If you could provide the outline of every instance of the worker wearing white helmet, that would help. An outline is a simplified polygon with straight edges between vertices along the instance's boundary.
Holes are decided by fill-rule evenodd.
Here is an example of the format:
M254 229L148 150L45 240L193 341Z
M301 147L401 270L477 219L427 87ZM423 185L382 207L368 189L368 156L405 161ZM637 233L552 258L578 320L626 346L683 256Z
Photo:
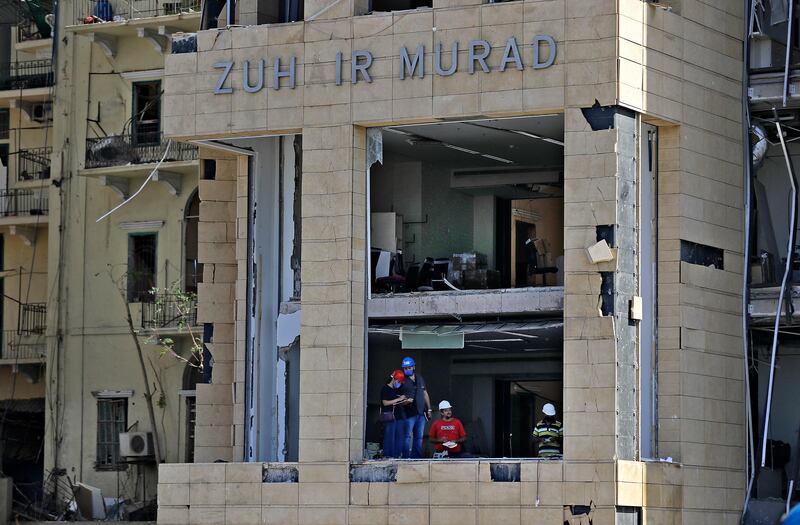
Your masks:
M538 457L547 458L562 456L563 451L562 445L563 437L563 427L561 422L556 419L556 411L555 406L551 403L546 403L542 409L544 418L535 425L533 432L533 438L538 444Z
M439 402L439 410L441 414L441 418L432 423L429 433L429 439L435 446L436 451L440 453L446 451L448 457L460 457L463 453L463 443L467 440L467 435L460 420L453 417L453 406L446 400Z

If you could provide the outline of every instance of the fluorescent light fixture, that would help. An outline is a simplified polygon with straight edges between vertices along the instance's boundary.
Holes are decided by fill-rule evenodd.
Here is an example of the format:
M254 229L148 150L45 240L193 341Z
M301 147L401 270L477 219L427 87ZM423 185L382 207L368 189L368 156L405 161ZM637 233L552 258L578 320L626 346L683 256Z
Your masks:
M471 339L467 341L468 344L479 343L493 343L516 342L521 342L524 340L520 338L507 338L503 339L493 339L473 340Z
M487 154L482 154L483 157L493 160L508 164L512 164L515 162L510 160L495 156Z
M524 131L518 130L503 130L498 128L494 128L503 131L507 131L524 136L531 138L540 140L564 147L564 142L562 141Z
M470 154L477 155L481 155L481 153L477 151L457 146L447 143L440 143L445 147L458 151Z

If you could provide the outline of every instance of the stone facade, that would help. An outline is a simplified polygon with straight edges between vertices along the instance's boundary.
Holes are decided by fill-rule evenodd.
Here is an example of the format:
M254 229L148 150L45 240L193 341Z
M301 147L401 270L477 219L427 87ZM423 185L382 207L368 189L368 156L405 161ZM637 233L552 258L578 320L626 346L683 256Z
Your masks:
M196 53L168 55L165 68L165 133L182 140L302 133L303 138L302 297L299 463L297 483L264 483L265 464L244 464L244 411L247 172L244 160L205 152L219 161L216 181L201 181L201 260L206 264L199 317L214 324L215 380L198 388L197 461L228 460L228 464L161 465L159 483L159 523L379 524L384 523L584 523L570 506L590 504L593 523L623 523L628 507L642 508L645 523L738 523L744 485L743 367L738 356L741 258L740 29L743 24L740 4L683 0L680 10L670 11L638 1L529 0L481 5L454 1L428 9L361 16L355 3L341 0L326 8L306 1L306 22L198 32ZM488 461L398 463L396 482L351 483L350 464L362 462L363 441L366 220L366 128L376 126L485 117L564 114L564 437L564 461L522 461L520 482L491 482ZM635 188L637 126L639 121L658 125L658 265L659 455L675 463L643 461L638 457L637 346L624 306L635 292L637 267ZM433 44L479 38L492 43L488 74L466 72L399 79L399 49L425 45L425 71L433 71ZM516 36L526 58L534 35L553 35L559 52L550 68L497 71L507 39ZM584 254L603 224L629 229L631 242L619 248L615 261L593 265ZM680 239L724 249L725 270L703 268L680 261ZM580 110L596 104L620 107L614 128L594 131ZM615 316L597 314L602 272L613 272L617 291ZM266 60L265 87L256 93L243 92L241 65ZM366 49L372 51L371 82L350 82L350 53ZM296 56L296 86L274 89L274 59L284 67ZM227 84L234 94L215 94L222 62L234 62ZM335 73L338 53L342 52L343 82L337 86Z

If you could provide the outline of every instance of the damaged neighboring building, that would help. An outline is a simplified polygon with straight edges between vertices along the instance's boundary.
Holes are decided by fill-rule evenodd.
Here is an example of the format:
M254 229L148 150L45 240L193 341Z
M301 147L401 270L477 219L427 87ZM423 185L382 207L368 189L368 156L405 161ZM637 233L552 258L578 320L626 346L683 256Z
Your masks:
M746 423L748 480L745 503L745 523L773 523L792 505L797 504L800 469L800 413L795 402L798 391L795 379L800 366L796 306L798 294L797 178L798 140L800 136L800 102L797 96L797 75L800 52L797 3L772 0L747 1L745 68L747 94L744 128L746 141L745 172L744 304L747 313L743 316L746 395Z

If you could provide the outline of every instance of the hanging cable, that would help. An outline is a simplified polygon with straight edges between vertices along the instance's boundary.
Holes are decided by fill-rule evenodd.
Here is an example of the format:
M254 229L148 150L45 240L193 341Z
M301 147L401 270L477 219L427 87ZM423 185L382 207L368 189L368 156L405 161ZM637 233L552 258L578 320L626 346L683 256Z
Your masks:
M118 205L99 217L96 221L96 223L101 221L109 216L119 209L133 200L145 187L154 176L168 155L172 141L170 140L167 145L164 153L162 157L136 192Z

